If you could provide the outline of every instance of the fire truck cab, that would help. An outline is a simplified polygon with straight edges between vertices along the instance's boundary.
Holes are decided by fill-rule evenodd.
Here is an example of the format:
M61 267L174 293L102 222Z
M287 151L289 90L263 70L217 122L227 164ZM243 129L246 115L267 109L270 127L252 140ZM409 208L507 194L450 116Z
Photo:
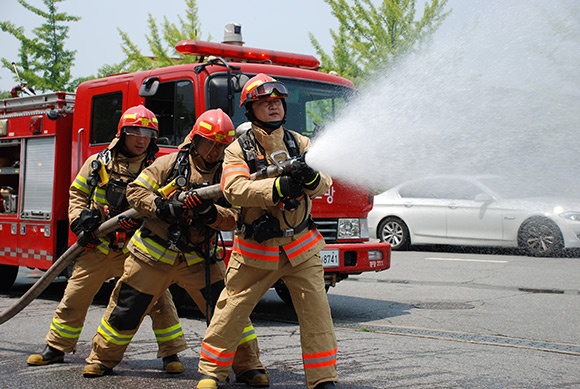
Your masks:
M115 135L119 119L123 111L132 106L142 104L153 111L159 120L160 135L158 141L162 153L174 152L191 129L196 117L208 109L220 108L229 114L237 126L246 121L243 109L239 108L240 91L247 80L259 73L265 73L285 83L290 93L286 100L288 111L285 127L312 137L334 118L355 94L353 83L343 78L318 71L319 61L311 56L201 41L182 41L176 47L179 52L200 57L199 63L178 65L135 73L114 75L81 83L75 94L62 92L0 100L0 188L3 205L0 209L0 288L6 290L13 284L19 266L46 270L75 240L74 234L69 233L67 214L69 186L85 160L91 155L103 149ZM370 243L366 216L373 206L373 194L363 188L355 188L336 181L326 194L314 200L313 214L327 245L322 254L327 286L333 286L350 275L370 271L380 271L390 268L390 246L385 243ZM289 298L283 285L277 285L276 289L285 302Z

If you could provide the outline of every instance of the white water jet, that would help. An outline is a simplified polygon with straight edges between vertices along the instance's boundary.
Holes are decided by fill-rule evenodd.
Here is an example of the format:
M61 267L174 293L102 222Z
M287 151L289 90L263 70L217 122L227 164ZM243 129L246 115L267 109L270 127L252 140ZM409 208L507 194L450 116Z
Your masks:
M383 190L409 179L425 175L453 173L470 174L501 174L542 183L560 194L580 193L580 179L576 178L580 168L578 127L580 122L580 2L573 0L523 0L486 2L484 9L446 34L437 35L429 49L410 55L384 71L350 103L342 115L315 138L308 154L308 163L336 178L377 190Z

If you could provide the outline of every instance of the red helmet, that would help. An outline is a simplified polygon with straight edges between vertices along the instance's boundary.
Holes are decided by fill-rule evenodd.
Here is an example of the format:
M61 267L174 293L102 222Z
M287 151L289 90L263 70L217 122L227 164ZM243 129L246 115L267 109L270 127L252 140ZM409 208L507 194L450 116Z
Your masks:
M180 146L182 148L193 141L195 135L198 135L213 142L229 145L234 141L235 135L235 130L234 125L230 117L224 112L218 108L216 109L208 110L200 115L196 121L191 131Z
M122 115L119 121L116 137L119 138L123 132L123 129L127 127L135 127L143 129L149 129L154 132L150 133L152 138L157 138L159 133L158 121L154 113L142 105L138 105L127 109ZM141 135L145 135L146 130L142 130L143 134Z
M285 99L288 95L288 91L284 84L265 74L261 73L247 81L242 90L240 100L240 107L244 106L247 102L255 101L264 98L272 97L274 98Z

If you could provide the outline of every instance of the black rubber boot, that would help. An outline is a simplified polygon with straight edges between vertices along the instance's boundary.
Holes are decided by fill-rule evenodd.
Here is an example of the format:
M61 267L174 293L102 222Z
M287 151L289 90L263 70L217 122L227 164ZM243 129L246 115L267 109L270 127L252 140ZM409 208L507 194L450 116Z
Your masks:
M183 364L180 360L177 354L173 354L173 355L167 357L163 357L163 368L166 373L173 374L178 374L183 373L184 369L184 365Z
M31 354L27 359L27 364L34 366L42 366L51 364L56 363L62 363L64 360L64 355L65 353L50 346L46 345L42 352L39 354Z
M107 367L99 363L86 364L83 370L83 376L86 378L94 378L101 377L103 376L112 374L113 370L113 369Z
M217 378L210 376L202 375L201 379L197 382L196 389L217 389L218 387L218 382Z
M270 383L269 376L264 370L253 369L255 370L250 370L243 373L236 377L236 382L240 383L244 383L251 386L258 387L268 387Z

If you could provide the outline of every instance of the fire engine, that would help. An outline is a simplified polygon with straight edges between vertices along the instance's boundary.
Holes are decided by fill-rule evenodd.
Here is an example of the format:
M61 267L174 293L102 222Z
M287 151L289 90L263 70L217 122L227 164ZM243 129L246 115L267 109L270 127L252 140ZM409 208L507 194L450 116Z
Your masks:
M287 99L288 113L286 127L311 136L333 119L355 93L354 85L346 79L319 71L319 61L313 56L253 48L227 43L217 43L187 40L179 42L176 47L179 52L200 57L198 64L183 64L128 74L113 75L81 83L75 93L59 92L0 100L0 289L8 290L14 282L20 267L45 270L76 240L74 234L70 233L67 216L69 185L87 157L103 149L114 137L121 113L131 106L142 104L153 111L159 120L160 135L158 141L161 153L174 152L192 127L197 115L209 109L220 108L229 114L237 126L245 122L244 111L238 107L240 91L247 80L258 73L265 73L285 83L290 93ZM327 243L322 253L327 289L352 274L381 271L390 268L390 247L387 243L369 242L367 216L373 205L373 196L367 189L353 187L336 180L326 194L314 199L313 212L316 222ZM284 301L289 301L289 294L282 283L274 287Z

